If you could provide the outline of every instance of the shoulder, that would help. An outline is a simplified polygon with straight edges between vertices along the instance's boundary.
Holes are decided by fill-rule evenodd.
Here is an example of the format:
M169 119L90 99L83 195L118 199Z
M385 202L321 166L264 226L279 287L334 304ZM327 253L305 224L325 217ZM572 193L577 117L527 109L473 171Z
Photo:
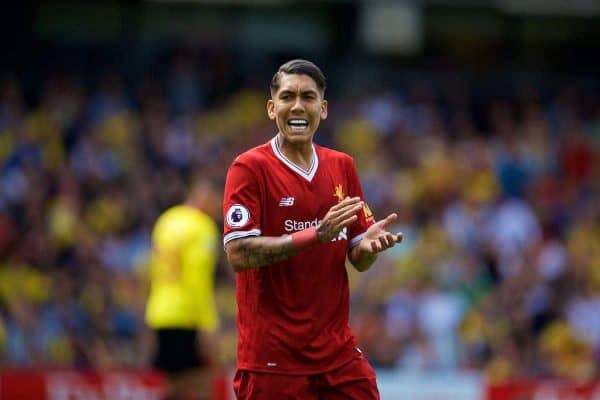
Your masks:
M164 212L157 222L157 229L185 231L186 230L211 230L216 227L216 223L209 215L198 209L184 204L172 207Z
M237 165L241 165L254 166L259 165L267 161L269 157L270 147L270 143L266 143L248 150L238 155L232 162L232 166Z
M215 234L218 230L218 227L216 221L210 216L206 213L196 209L197 215L198 226L202 229L208 233L215 232Z
M170 227L174 225L180 225L188 223L189 221L197 218L197 214L196 210L184 205L177 205L171 207L163 212L159 217L157 221L157 227L162 228L166 228Z
M185 208L181 205L177 205L169 208L162 213L157 219L153 229L153 238L156 242L163 243L170 243L173 239L169 238L180 236L182 231L181 227L189 223L189 214Z
M329 161L338 162L346 164L354 164L354 161L352 157L346 153L326 147L315 144L315 148L320 159L324 161Z
M167 209L160 214L157 221L160 222L164 223L170 221L179 219L185 212L185 210L182 205L176 205Z

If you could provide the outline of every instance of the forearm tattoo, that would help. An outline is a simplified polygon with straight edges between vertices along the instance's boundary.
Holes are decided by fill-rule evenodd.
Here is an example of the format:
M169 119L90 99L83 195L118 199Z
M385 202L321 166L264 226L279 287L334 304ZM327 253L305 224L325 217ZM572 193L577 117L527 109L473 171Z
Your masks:
M227 254L229 262L235 271L240 271L270 265L278 262L293 256L296 252L293 247L291 237L287 235L279 237L249 237L237 239L232 241L227 244Z

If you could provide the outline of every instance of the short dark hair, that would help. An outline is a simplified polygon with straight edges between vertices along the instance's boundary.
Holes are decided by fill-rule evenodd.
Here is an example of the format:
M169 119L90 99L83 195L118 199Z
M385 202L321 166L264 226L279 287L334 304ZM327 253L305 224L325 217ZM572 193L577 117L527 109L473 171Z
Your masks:
M313 62L301 59L293 59L281 65L278 70L273 76L270 85L271 94L273 97L278 90L280 85L280 78L283 73L288 74L306 75L312 78L315 82L322 96L324 95L326 87L326 79L323 73L318 66L313 63Z

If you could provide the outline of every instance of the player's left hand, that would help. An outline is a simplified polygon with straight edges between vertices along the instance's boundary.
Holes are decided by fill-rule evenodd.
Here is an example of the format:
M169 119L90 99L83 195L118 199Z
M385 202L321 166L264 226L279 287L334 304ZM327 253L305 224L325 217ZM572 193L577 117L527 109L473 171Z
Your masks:
M360 247L360 251L366 253L375 254L383 251L402 241L403 235L401 232L394 234L387 231L386 227L397 220L397 213L392 213L384 219L378 221L369 227L359 245Z

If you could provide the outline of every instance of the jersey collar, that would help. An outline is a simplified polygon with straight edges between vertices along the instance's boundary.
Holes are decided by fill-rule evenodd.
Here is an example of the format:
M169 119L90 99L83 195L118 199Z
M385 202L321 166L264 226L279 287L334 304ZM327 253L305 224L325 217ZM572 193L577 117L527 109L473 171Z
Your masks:
M319 164L319 160L315 148L314 144L312 144L312 151L313 153L312 162L307 171L292 162L279 150L278 141L278 134L271 141L271 146L274 153L276 157L292 170L310 182L313 178L316 173Z

